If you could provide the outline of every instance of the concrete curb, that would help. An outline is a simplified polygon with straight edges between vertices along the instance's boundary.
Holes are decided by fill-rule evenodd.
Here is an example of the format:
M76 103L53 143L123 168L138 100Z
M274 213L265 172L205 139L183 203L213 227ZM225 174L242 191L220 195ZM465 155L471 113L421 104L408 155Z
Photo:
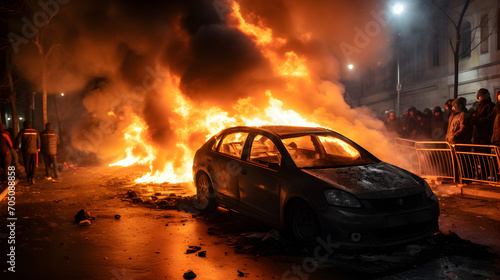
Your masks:
M456 194L472 198L483 199L491 199L500 200L500 187L490 186L491 185L469 184L470 185L462 184L430 184L431 187L435 194L439 196L456 195Z
M7 194L8 192L8 185L2 192L1 194L0 192L0 203Z
M481 186L467 185L469 186L463 186L461 189L461 194L468 197L480 198L491 199L500 200L500 188L497 187Z

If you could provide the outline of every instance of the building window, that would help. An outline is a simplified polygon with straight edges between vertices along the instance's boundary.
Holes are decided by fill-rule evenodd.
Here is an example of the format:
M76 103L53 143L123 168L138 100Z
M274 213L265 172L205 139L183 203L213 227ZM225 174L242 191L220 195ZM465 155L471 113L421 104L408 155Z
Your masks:
M438 66L439 64L439 36L436 34L435 33L433 37L432 48L432 56L433 66Z
M489 36L488 15L486 14L481 17L481 24L480 22L481 30L481 53L487 53L489 50L489 45L488 47L489 41Z
M471 40L471 23L467 21L465 22L464 22L462 27L461 30L461 40L462 38L461 45L459 55L461 59L470 57L471 53L471 45L472 41Z

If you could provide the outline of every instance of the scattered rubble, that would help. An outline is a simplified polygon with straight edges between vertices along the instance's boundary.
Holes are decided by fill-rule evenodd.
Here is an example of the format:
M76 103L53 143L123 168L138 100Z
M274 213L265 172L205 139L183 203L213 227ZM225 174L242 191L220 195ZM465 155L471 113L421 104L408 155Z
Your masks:
M189 254L197 252L201 250L202 248L198 246L188 246L190 247L186 250L186 254Z
M83 220L79 222L79 225L84 226L91 225L91 221L87 219L85 220Z
M206 251L200 251L202 252L198 252L197 255L198 257L202 257L205 258L206 256Z
M89 211L85 211L84 209L81 209L74 217L76 223L80 223L81 221L88 220L92 220L95 218L91 217L91 216Z
M184 279L193 279L197 277L197 275L191 270L185 273L184 274Z

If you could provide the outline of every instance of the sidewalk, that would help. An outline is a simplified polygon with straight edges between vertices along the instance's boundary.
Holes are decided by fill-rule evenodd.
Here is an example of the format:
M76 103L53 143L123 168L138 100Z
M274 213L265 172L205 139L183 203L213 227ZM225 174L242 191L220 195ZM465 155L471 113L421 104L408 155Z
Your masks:
M447 183L439 184L433 183L429 183L432 189L436 195L441 196L445 196L454 195L458 194L466 197L482 199L491 199L500 200L500 187L482 184L469 184Z

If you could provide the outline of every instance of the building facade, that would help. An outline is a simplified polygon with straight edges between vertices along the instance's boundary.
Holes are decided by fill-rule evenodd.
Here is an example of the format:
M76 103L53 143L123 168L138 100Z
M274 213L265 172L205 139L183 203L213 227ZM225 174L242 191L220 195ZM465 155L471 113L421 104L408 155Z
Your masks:
M399 115L408 107L414 106L421 111L425 108L443 107L445 101L454 97L454 61L451 47L456 39L456 30L444 12L457 22L461 11L464 6L465 0L438 1L443 10L428 5L418 11L427 15L408 27L395 22L393 27L394 37L387 56L387 63L375 66L364 73L360 78L358 88L350 91L351 106L366 106L379 113L389 110L395 110L397 106L397 76L399 71L401 88L399 94ZM460 49L459 70L458 97L466 97L469 108L477 100L476 95L477 90L481 88L489 89L493 98L495 92L500 89L500 37L498 33L499 27L500 8L498 0L473 0L466 11L460 32L462 45ZM398 26L404 26L403 30L398 30Z

